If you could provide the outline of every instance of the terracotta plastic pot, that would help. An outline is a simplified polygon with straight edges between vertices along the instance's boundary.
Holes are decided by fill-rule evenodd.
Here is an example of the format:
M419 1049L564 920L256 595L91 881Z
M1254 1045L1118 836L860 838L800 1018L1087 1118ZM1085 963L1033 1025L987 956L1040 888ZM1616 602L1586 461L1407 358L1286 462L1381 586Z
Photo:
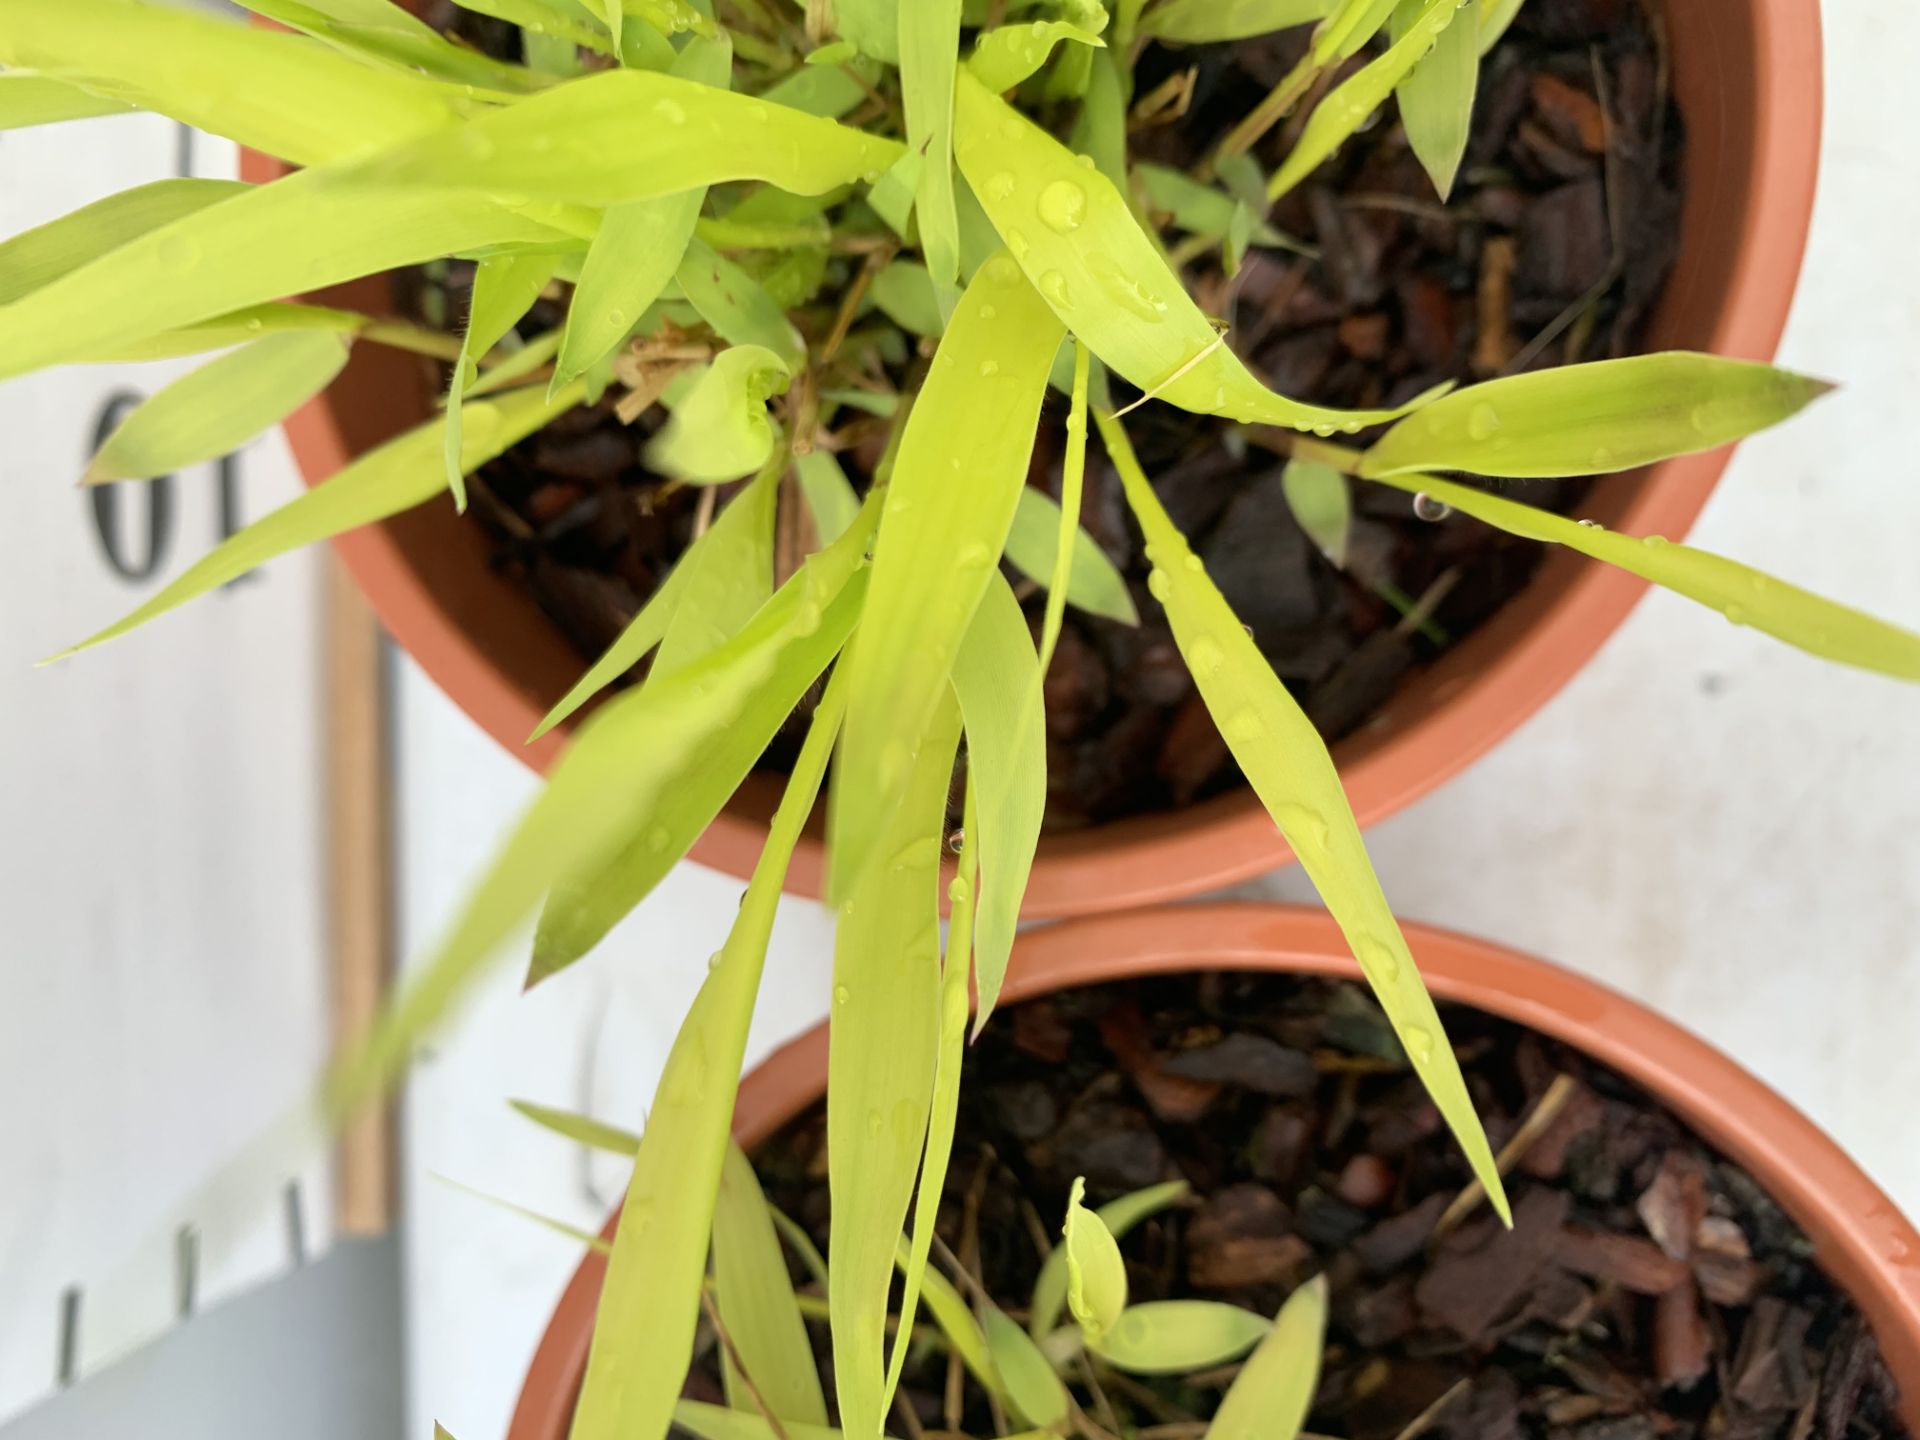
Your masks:
M1688 127L1687 189L1677 263L1649 335L1651 345L1757 359L1772 357L1787 315L1811 219L1821 124L1821 45L1817 0L1689 0L1669 6L1674 90ZM1445 780L1497 743L1584 666L1644 592L1644 582L1556 550L1523 595L1399 692L1378 718L1335 750L1348 793L1363 825L1384 818ZM394 636L466 713L532 766L549 766L564 742L559 733L530 748L522 743L536 722L579 676L584 664L521 587L491 571L480 531L437 502L338 542L349 568ZM1059 917L1183 897L1242 880L1293 858L1260 805L1243 789L1177 812L1141 817L1043 840L1025 903L1028 917ZM363 345L339 383L286 427L304 476L317 483L367 446L422 420L431 401L416 361ZM1600 483L1583 512L1611 527L1675 538L1687 531L1725 465L1725 450ZM694 848L694 858L742 876L752 871L778 787L754 776ZM789 871L790 890L819 894L823 854L817 831L804 842ZM347 303L386 308L385 285L374 281L340 291ZM272 174L271 163L254 159L253 174Z
M1436 998L1466 1004L1565 1042L1630 1078L1756 1180L1813 1240L1815 1261L1865 1312L1900 1391L1906 1423L1920 1433L1920 1234L1861 1170L1806 1117L1719 1051L1629 998L1546 962L1449 932L1410 925L1407 935ZM1105 916L1029 931L1019 942L1004 993L1009 1004L1065 988L1134 977L1216 969L1359 978L1359 972L1333 922L1320 911L1236 903L1174 907ZM606 1260L590 1253L568 1286L530 1366L507 1440L565 1440L586 1362ZM733 1127L743 1144L753 1147L820 1098L826 1084L827 1030L824 1023L782 1049L744 1078Z

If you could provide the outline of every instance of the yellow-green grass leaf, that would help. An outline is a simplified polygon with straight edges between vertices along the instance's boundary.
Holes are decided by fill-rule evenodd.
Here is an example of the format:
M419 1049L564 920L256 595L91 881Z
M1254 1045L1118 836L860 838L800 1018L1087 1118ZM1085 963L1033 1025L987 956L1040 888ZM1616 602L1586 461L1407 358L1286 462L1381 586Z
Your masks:
M921 250L943 311L951 309L959 274L959 238L952 164L953 91L958 60L961 0L914 0L897 8L898 48L908 150L923 157L916 198Z
M1296 144L1269 182L1266 194L1273 201L1292 190L1366 123L1432 49L1460 11L1458 0L1413 0L1419 8L1406 24L1405 31L1382 53L1324 97L1312 112Z
M1591 522L1575 520L1466 485L1431 476L1412 474L1386 477L1384 482L1413 493L1423 493L1487 524L1520 537L1563 546L1636 575L1719 612L1734 623L1756 629L1817 657L1911 681L1920 681L1920 635L1823 598L1733 560L1656 536L1641 538L1617 534Z
M1122 575L1098 543L1084 528L1076 526L1072 534L1071 572L1066 591L1066 602L1088 613L1129 625L1138 624L1138 612ZM1060 504L1040 490L1030 487L1023 490L1005 546L1005 559L1026 577L1042 585L1050 585L1056 572L1057 543L1063 523Z
M853 675L845 737L836 770L841 791L857 803L836 807L830 837L830 885L837 901L882 857L879 836L889 829L907 782L915 751L946 694L952 661L997 566L1028 469L1048 373L1063 333L1060 325L1010 260L1001 254L982 267L969 285L937 350L918 402L907 419L875 550L870 605L848 655Z
M0 64L39 71L103 97L151 110L297 163L317 164L378 150L452 123L458 114L444 89L427 79L362 64L306 37L241 25L175 6L136 3L132 0L0 0Z
M701 1440L782 1440L761 1414L693 1400L679 1400L673 1407L672 1424ZM842 1431L824 1426L782 1421L785 1440L842 1440ZM576 1440L583 1440L575 1430Z
M1084 487L1092 361L1086 345L1076 339L1073 343L1072 376L1069 388L1070 403L1062 465L1062 517L1055 538L1055 552L1050 570L1049 593L1044 611L1037 672L1043 677L1051 665L1063 621L1068 578L1073 570L1073 537L1078 531Z
M445 483L438 461L439 421L427 422L359 458L325 482L231 536L127 616L50 659L62 659L115 638L290 551L391 516L431 498ZM575 387L550 400L538 393L514 392L471 409L463 463L470 472L578 403L579 391Z
M691 571L690 564L702 548L714 544L719 523L697 538L627 627L530 734L528 743L534 742L577 712L582 705L634 667L661 642L677 610Z
M693 1347L712 1227L746 1041L787 865L820 787L841 711L838 687L830 684L800 752L734 922L672 1047L648 1118L617 1229L571 1434L572 1440L618 1440L664 1435L673 1419ZM641 691L643 705L674 682Z
M880 82L882 69L875 61L862 57L845 63L803 67L790 73L764 91L762 99L816 117L836 120L856 109L868 99Z
M1006 1401L1024 1423L1038 1430L1058 1431L1066 1424L1071 1412L1071 1397L1050 1362L1030 1335L1000 1309L985 1302L981 1318L990 1356L1001 1379Z
M675 405L668 423L647 445L644 458L651 469L691 485L711 485L738 479L767 463L775 444L775 427L766 409L770 397L787 391L791 371L781 356L761 346L743 343L722 351L711 363L695 373L690 387Z
M439 1183L584 1246L600 1254L611 1254L611 1244L595 1233L457 1181L443 1175L435 1174L431 1177Z
M531 338L510 354L494 362L468 390L468 398L472 399L520 385L531 374L554 359L561 343L562 331L556 327Z
M954 1285L937 1269L926 1266L921 1277L921 1298L939 1331L983 1388L1004 1401L1006 1393L980 1324ZM904 1270L910 1260L910 1249L903 1237L896 1249L896 1267Z
M1104 1337L1117 1325L1127 1304L1128 1284L1125 1265L1115 1238L1096 1214L1084 1206L1085 1179L1076 1176L1069 1199L1063 1231L1068 1303L1089 1347L1098 1350Z
M0 243L0 305L8 304L152 230L250 189L238 181L187 178L160 180L121 191ZM6 76L0 76L0 95L4 94Z
M1160 1213L1186 1196L1189 1188L1185 1181L1169 1181L1121 1196L1100 1207L1095 1213L1106 1230L1117 1240L1154 1215ZM1029 1309L1029 1331L1037 1341L1054 1329L1066 1305L1069 1285L1066 1249L1056 1246L1043 1264L1034 1286Z
M843 644L860 610L867 579L859 568L872 527L870 510L836 545L814 555L740 633L697 661L640 687L639 696L659 694L660 713L647 716L646 731L660 730L676 742L659 761L671 769L655 769L654 758L603 761L640 785L644 797L632 805L594 855L559 868L539 920L528 979L535 984L583 957L652 890L713 820L805 693ZM689 683L698 701L691 730L675 723L672 707L684 704ZM604 705L600 714L632 703L629 692ZM576 749L598 721L598 715L582 729ZM723 718L715 703L734 706Z
M1449 197L1466 149L1477 90L1479 66L1477 0L1464 0L1455 21L1443 31L1429 54L1400 82L1397 92L1400 113L1411 148L1422 163L1443 201ZM1396 42L1417 22L1425 0L1401 0L1389 22L1389 33Z
M1275 1318L1273 1328L1243 1365L1208 1427L1208 1440L1298 1440L1317 1389L1325 1333L1328 1289L1325 1276L1319 1276L1294 1290Z
M980 869L974 936L974 972L978 993L977 1035L998 1002L1018 924L1020 906L1037 848L1046 800L1046 741L1041 692L1042 673L1028 625L1009 584L995 571L952 663L952 685L964 715L970 782L978 799L977 816L964 827L966 844L979 843Z
M1325 66L1354 56L1371 41L1388 22L1399 0L1340 0L1331 7L1327 19L1314 34L1312 55L1315 65Z
M805 499L822 543L831 544L843 534L860 510L860 501L837 459L831 452L817 448L795 458L795 464Z
M886 316L908 333L922 337L938 337L944 324L931 276L924 266L912 261L894 259L875 275L870 285L870 293L875 304Z
M128 414L93 455L82 478L85 484L148 479L223 455L274 425L326 387L345 365L350 345L344 336L323 331L296 331L255 341L216 359L168 384Z
M1127 110L1130 75L1122 73L1123 55L1109 49L1093 56L1089 69L1088 84L1070 139L1071 147L1092 158L1095 167L1124 194L1128 193L1127 166Z
M589 12L585 4L552 3L548 0L454 0L461 8L513 24L521 30L525 42L539 42L543 45L558 41L577 47L586 47L603 54L615 54L615 45L603 18ZM590 0L597 10L599 0ZM528 43L529 55L533 47Z
M1092 1346L1104 1361L1118 1370L1141 1375L1184 1374L1231 1362L1257 1345L1271 1331L1271 1322L1253 1312L1219 1302L1189 1299L1147 1302L1127 1308L1097 1346Z
M818 194L880 174L903 152L899 143L778 105L666 74L620 69L576 80L401 147L368 164L368 173L394 185L468 188L609 206L729 181L759 180L799 194Z
M0 131L129 112L133 107L116 99L91 94L70 83L31 73L11 71L0 74Z
M734 346L759 346L773 353L791 370L803 365L807 348L783 309L745 269L696 238L688 244L675 276L687 301L717 334Z
M554 384L563 384L606 358L661 296L687 253L707 191L698 185L680 192L607 208L596 232L569 310ZM673 74L696 83L724 88L731 74L731 47L723 40L694 39L675 57ZM617 0L609 0L609 10L619 15Z
M0 379L109 352L141 339L300 292L482 246L518 242L562 247L575 242L568 233L472 194L349 185L318 171L302 171L162 225L0 308Z
M1165 607L1177 643L1230 750L1339 925L1418 1074L1503 1219L1510 1216L1498 1170L1439 1017L1382 891L1326 743L1270 667L1155 496L1118 421L1103 413L1096 417L1144 535L1153 570L1149 588Z
M770 1207L769 1212L776 1228L787 1245L800 1260L815 1285L824 1292L829 1284L825 1259L804 1227L776 1208Z
M607 208L587 254L569 310L554 383L563 384L610 356L667 288L693 236L706 190L698 188L676 194Z
M285 333L323 331L384 344L451 362L460 356L461 342L444 332L392 318L378 318L343 309L292 302L272 302L251 306L123 344L83 357L90 361L144 361L205 353ZM504 381L490 388L503 389Z
M1247 422L1347 431L1396 417L1401 411L1337 411L1295 402L1266 389L1225 346L1109 179L1079 162L1072 152L963 71L956 86L956 155L960 168L1013 256L1063 323L1115 372L1158 398L1192 412L1226 415Z
M956 1126L969 1011L971 960L981 844L976 802L977 786L971 772L963 812L963 841L954 879L949 883L950 920L939 985L938 1036L923 1163L914 1198L906 1262L899 1265L902 1277L901 1324L896 1332L888 1367L881 1410L890 1409L913 1342L912 1323L928 1272L928 1260L945 1190Z
M638 1149L640 1136L630 1131L590 1117L522 1100L509 1101L513 1109L543 1128L589 1148L631 1157Z
M354 57L459 86L499 92L507 97L542 87L550 81L524 67L500 61L453 42L390 0L243 0L246 9L300 31Z
M536 253L495 257L479 262L472 288L468 324L463 337L460 355L455 363L446 402L443 453L446 476L458 510L466 510L462 437L465 390L477 372L476 360L490 351L525 316L555 274L556 264L553 255Z
M739 632L772 594L774 520L780 481L787 465L784 451L765 464L758 475L726 507L702 539L706 542L683 558L681 568L689 568L682 597L662 639L651 673L664 676L697 660Z
M810 51L803 58L803 63L809 66L839 66L859 54L858 47L850 40L839 40L825 43Z
M864 54L892 65L900 61L898 13L902 0L834 0L831 10L838 34Z
M939 889L945 809L960 729L959 709L944 692L927 721L901 797L880 836L880 856L848 888L837 912L827 1093L828 1165L833 1224L829 1244L829 1298L838 1407L844 1429L857 1436L880 1435L886 1407L885 1372L888 1301L896 1247L913 1193L927 1135L939 1029L940 981ZM870 796L837 776L832 806L869 808ZM848 720L858 688L857 670L848 679ZM902 1311L899 1324L910 1328L914 1315Z
M1144 13L1138 32L1151 38L1188 44L1210 43L1248 38L1324 19L1333 9L1332 0L1167 0Z
M1373 478L1415 470L1455 470L1507 478L1561 477L1625 470L1724 445L1788 419L1833 388L1829 383L1763 364L1689 352L1670 352L1563 367L1490 381L1447 396L1389 430L1360 460L1360 473Z
M442 1017L471 979L557 883L596 872L686 802L680 794L715 748L725 750L730 732L749 727L769 736L805 685L823 667L857 606L858 594L843 593L860 555L828 551L814 555L740 636L678 673L619 697L599 710L561 757L545 788L515 827L437 947L381 1015L369 1036L333 1068L327 1096L332 1113L349 1113L398 1073L415 1041Z
M1479 52L1484 56L1501 39L1521 10L1524 0L1484 0L1479 9L1478 22Z
M824 1427L827 1417L818 1369L770 1211L752 1165L737 1143L727 1144L713 1220L712 1247L714 1288L718 1311L748 1376L773 1414L781 1420ZM729 1403L737 1410L757 1410L756 1403L729 1364L726 1373Z
M1018 86L1046 65L1056 46L1066 40L1092 47L1104 47L1105 41L1095 32L1069 22L1055 20L1002 25L982 35L966 64L970 72L986 89L1002 94Z
M1169 167L1144 161L1134 165L1132 175L1151 210L1166 214L1176 228L1198 236L1225 238L1240 207L1235 197ZM1299 249L1299 244L1259 218L1251 231L1251 241L1262 245Z
M1347 477L1329 465L1296 459L1288 463L1282 474L1283 494L1293 517L1316 547L1337 567L1344 568L1352 521L1352 501L1350 484Z

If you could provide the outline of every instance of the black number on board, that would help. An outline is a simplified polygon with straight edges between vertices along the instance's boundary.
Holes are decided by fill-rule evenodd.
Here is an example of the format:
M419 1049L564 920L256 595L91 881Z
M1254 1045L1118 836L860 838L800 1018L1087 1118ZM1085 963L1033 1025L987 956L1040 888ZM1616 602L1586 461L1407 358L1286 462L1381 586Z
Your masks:
M174 476L166 474L148 481L90 486L88 491L96 537L109 567L124 580L139 582L151 576L163 560L171 542L174 525ZM97 449L131 410L145 398L135 392L121 391L111 394L99 412L93 431L93 449ZM121 519L123 492L132 490L141 498L136 502L144 512L144 527ZM145 531L137 547L124 532L129 529Z

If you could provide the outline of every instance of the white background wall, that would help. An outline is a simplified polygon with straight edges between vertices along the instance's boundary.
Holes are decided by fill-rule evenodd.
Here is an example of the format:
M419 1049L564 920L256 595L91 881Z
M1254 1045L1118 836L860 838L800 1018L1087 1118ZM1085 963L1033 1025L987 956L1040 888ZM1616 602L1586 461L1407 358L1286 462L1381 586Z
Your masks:
M1920 1083L1920 690L1823 666L1670 596L1652 596L1577 682L1476 769L1372 832L1373 853L1400 914L1485 934L1593 973L1686 1021L1766 1077L1836 1134L1909 1211L1920 1211L1920 1157L1906 1100ZM509 965L418 1075L411 1104L409 1272L415 1435L436 1415L462 1436L500 1435L531 1349L575 1259L570 1245L428 1181L435 1169L585 1224L599 1222L620 1181L506 1113L507 1096L532 1096L637 1124L672 1032L739 893L733 882L684 866L592 962L523 1000ZM1845 382L1844 391L1738 456L1694 538L1811 587L1920 628L1920 274L1910 258L1920 199L1900 57L1920 52L1920 11L1907 0L1841 0L1826 7L1829 102L1822 187L1807 270L1782 361ZM532 794L532 780L410 671L402 690L407 937L415 950L436 930L503 823ZM817 906L788 901L755 1049L824 1015L828 928ZM1297 873L1243 886L1245 895L1307 898Z
M173 1236L185 1224L198 1233L197 1299L210 1306L292 1263L281 1187L298 1179L308 1253L323 1249L331 1223L326 1154L296 1146L213 1198L199 1184L300 1095L324 1057L329 1033L321 895L319 555L292 556L130 638L45 670L33 664L123 614L220 538L223 480L218 466L196 466L163 483L116 486L117 523L97 527L91 496L75 487L104 401L119 392L148 393L194 362L68 368L0 385L0 482L10 513L0 537L0 1418L50 1392L56 1378L63 1293L78 1286L77 1373L83 1375L172 1325L177 1307ZM147 114L0 134L0 235L12 235L127 186L176 173L184 155L197 175L232 176L235 150ZM299 489L283 440L274 434L241 451L228 475L228 499L242 522L284 501ZM155 553L147 525L152 503L171 508Z

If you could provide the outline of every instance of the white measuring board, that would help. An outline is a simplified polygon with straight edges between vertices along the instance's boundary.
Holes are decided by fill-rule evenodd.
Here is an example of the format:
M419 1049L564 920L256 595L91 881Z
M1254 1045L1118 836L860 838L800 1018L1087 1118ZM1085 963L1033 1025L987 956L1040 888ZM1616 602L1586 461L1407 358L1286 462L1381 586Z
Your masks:
M41 670L33 663L130 610L231 530L293 496L299 485L279 435L159 482L82 491L75 484L97 431L132 402L197 363L72 367L0 384L0 489L10 513L0 532L0 1421L162 1332L184 1313L274 1275L325 1244L331 1221L326 1156L310 1145L271 1160L216 1208L201 1191L209 1176L299 1097L325 1057L328 1022L322 899L320 576L318 556L293 556L105 648ZM131 114L0 134L0 235L11 235L133 184L183 173L233 176L235 149L156 116Z

